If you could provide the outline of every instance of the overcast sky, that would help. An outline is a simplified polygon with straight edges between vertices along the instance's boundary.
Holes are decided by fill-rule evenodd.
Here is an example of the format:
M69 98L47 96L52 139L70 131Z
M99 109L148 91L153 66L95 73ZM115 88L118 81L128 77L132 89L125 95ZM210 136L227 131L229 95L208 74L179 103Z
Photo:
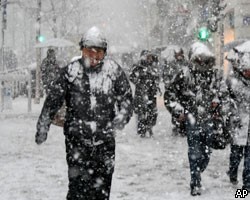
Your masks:
M119 0L121 1L113 0L100 0L99 6L101 10L100 9L102 23L102 27L103 27L111 44L129 46L135 46L140 45L145 42L146 23L145 14L145 8L142 7L138 1L132 0Z

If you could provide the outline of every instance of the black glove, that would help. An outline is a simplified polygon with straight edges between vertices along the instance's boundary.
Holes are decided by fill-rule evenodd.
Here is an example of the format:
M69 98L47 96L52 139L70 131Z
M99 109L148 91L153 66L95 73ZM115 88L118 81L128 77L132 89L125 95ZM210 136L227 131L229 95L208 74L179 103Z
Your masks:
M233 116L232 121L232 122L234 126L234 127L241 128L242 128L242 122L240 117L238 116Z
M112 123L112 124L114 128L115 129L122 130L124 127L126 123L124 117L124 115L119 115L115 117Z
M43 132L39 131L37 132L36 133L35 138L35 142L39 145L46 141L47 137L47 132Z

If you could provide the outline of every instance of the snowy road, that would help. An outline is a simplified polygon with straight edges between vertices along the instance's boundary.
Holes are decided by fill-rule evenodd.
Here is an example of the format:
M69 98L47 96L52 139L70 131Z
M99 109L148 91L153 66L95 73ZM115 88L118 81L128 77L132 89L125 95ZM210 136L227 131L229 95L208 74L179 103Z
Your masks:
M116 166L112 186L111 200L189 200L193 199L212 200L230 200L235 198L236 187L231 186L225 173L228 167L228 157L229 149L222 151L214 151L209 165L206 171L202 174L204 191L201 197L191 197L189 193L189 166L187 158L187 149L186 138L171 136L170 115L162 105L160 105L158 121L157 125L154 129L154 138L148 138L142 139L136 136L135 119L133 118L123 131L117 133ZM67 168L65 158L64 136L61 129L52 125L47 142L40 146L37 146L34 141L36 119L28 117L16 117L12 118L0 119L0 138L1 142L0 149L0 185L1 191L0 200L64 200L67 192ZM241 176L242 170L239 171L240 180L239 189L241 186Z

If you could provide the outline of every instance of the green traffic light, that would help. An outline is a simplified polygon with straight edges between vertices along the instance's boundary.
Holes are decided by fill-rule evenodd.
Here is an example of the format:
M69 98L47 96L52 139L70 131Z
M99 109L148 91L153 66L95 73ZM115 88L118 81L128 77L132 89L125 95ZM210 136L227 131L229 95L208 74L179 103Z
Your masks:
M38 36L38 41L42 43L43 42L45 41L45 37L43 35L39 35L41 36Z
M201 41L205 41L209 39L208 38L210 37L210 31L205 27L201 27L198 31L198 37Z

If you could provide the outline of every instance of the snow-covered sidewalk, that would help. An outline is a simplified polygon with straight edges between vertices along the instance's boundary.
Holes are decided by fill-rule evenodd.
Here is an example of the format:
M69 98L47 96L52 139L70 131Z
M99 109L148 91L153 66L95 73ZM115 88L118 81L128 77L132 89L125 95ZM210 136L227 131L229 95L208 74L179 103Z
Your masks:
M175 137L171 135L170 116L162 104L161 98L159 101L159 114L157 126L154 129L154 138L141 138L137 137L136 132L135 118L132 118L130 122L123 131L117 133L116 164L112 187L111 200L189 200L193 199L212 200L230 200L235 199L235 194L237 187L233 187L229 182L226 172L228 165L228 160L229 148L223 151L214 151L207 169L202 175L204 191L201 197L190 197L189 184L190 179L187 152L186 137ZM61 128L52 125L47 142L39 146L35 144L34 140L36 120L35 117L21 116L17 117L0 119L0 137L1 141L0 150L0 157L1 161L0 170L0 176L1 200L64 200L67 192L67 169L65 157L65 149L63 132ZM241 177L242 169L239 172L240 183L238 187L241 188Z

